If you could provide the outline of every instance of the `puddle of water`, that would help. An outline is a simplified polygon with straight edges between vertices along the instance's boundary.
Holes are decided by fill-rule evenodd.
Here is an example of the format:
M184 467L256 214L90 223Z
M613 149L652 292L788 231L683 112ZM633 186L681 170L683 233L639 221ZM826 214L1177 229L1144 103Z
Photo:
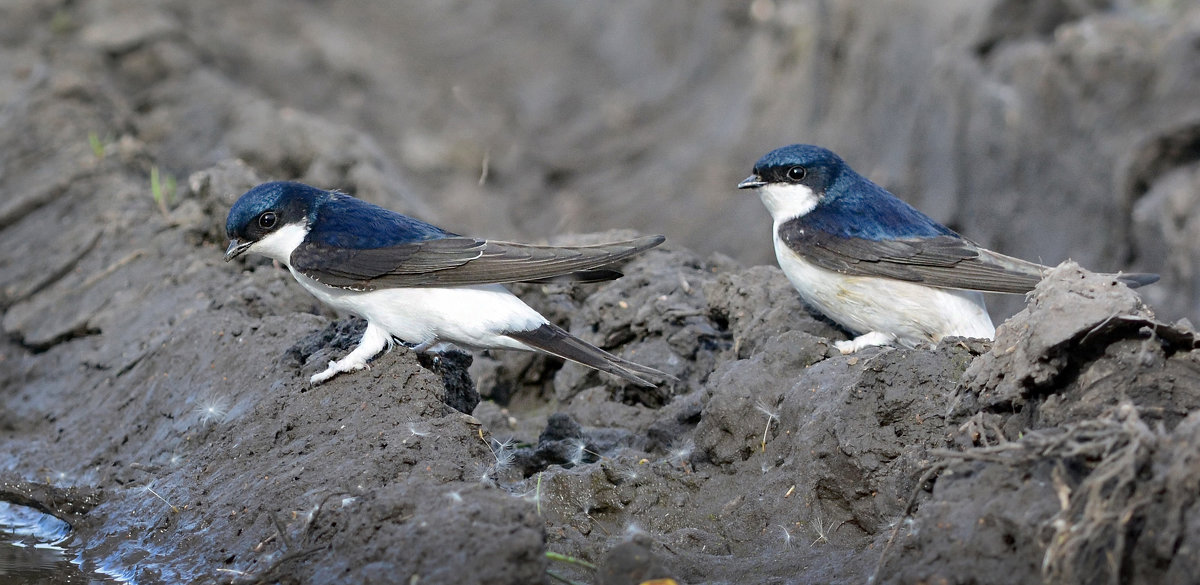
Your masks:
M61 520L33 509L0 501L0 583L8 585L115 585L121 582L96 574L87 574L71 560L75 555L62 546L70 535L70 526Z

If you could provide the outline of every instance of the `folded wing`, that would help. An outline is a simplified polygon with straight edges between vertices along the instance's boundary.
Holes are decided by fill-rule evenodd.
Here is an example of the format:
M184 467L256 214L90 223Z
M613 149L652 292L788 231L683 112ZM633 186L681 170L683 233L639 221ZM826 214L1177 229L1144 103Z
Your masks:
M621 274L613 270L597 269L659 245L666 239L662 236L649 236L628 241L589 246L540 246L454 236L370 249L341 248L316 241L305 241L292 253L291 262L294 269L327 285L362 291L386 288L432 286L453 286L540 281L566 276L585 281L615 278Z
M968 240L955 236L945 236L877 240L832 235L820 230L807 229L798 222L790 222L780 226L780 236L790 249L804 259L820 267L847 275L884 277L945 288L1004 293L1024 293L1032 290L1041 279L1048 267L987 250ZM1133 288L1158 280L1156 275L1134 273L1113 276Z

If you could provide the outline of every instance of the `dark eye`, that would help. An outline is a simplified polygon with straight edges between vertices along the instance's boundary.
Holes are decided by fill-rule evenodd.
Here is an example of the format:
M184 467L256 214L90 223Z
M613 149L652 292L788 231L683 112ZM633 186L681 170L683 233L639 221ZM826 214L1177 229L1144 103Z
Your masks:
M808 173L804 166L791 166L786 172L786 177L791 181L798 182L804 179Z
M274 227L277 221L276 213L268 211L260 215L258 219L258 225L264 229L270 229Z

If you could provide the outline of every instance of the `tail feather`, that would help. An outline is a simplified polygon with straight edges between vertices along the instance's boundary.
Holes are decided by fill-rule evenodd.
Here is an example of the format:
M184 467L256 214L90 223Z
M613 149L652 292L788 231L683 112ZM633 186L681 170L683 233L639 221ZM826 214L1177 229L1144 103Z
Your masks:
M665 380L677 380L673 376L661 371L620 358L573 336L562 328L550 323L546 323L537 328L524 331L508 332L504 334L533 348L560 358L577 362L594 369L612 374L643 387L652 388L659 385L646 380L643 376Z
M1116 279L1125 284L1130 288L1136 288L1157 282L1160 278L1159 274L1147 273L1119 273L1115 275Z
M521 281L534 284L580 284L604 282L614 280L623 276L623 273L614 269L594 269L579 271L559 276L540 279Z

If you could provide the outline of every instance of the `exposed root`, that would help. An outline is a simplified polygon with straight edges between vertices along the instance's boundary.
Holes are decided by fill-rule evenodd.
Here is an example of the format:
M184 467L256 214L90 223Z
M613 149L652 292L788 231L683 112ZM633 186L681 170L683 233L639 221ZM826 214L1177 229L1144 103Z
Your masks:
M1153 455L1163 436L1151 430L1141 421L1133 405L1122 405L1114 416L1081 424L1078 435L1071 433L1045 446L1047 455L1061 459L1078 458L1097 462L1092 470L1072 491L1068 486L1061 460L1056 467L1055 484L1063 508L1043 531L1049 537L1041 569L1049 582L1070 583L1119 583L1122 579L1122 570L1131 552L1132 541L1142 529L1135 520L1141 511L1153 498L1153 490L1139 489L1138 478L1151 467Z
M924 485L956 460L980 461L1018 466L1040 461L1053 461L1052 479L1061 510L1041 527L1045 548L1041 569L1047 583L1119 583L1128 576L1134 542L1143 530L1143 511L1158 491L1149 480L1155 454L1164 444L1166 433L1150 429L1140 418L1136 407L1131 404L1122 404L1103 417L1057 428L1030 432L1017 441L963 450L933 450L930 454L937 458L923 474L909 499L904 518L898 520L882 553L875 573L876 577L904 521L913 512L917 498Z

